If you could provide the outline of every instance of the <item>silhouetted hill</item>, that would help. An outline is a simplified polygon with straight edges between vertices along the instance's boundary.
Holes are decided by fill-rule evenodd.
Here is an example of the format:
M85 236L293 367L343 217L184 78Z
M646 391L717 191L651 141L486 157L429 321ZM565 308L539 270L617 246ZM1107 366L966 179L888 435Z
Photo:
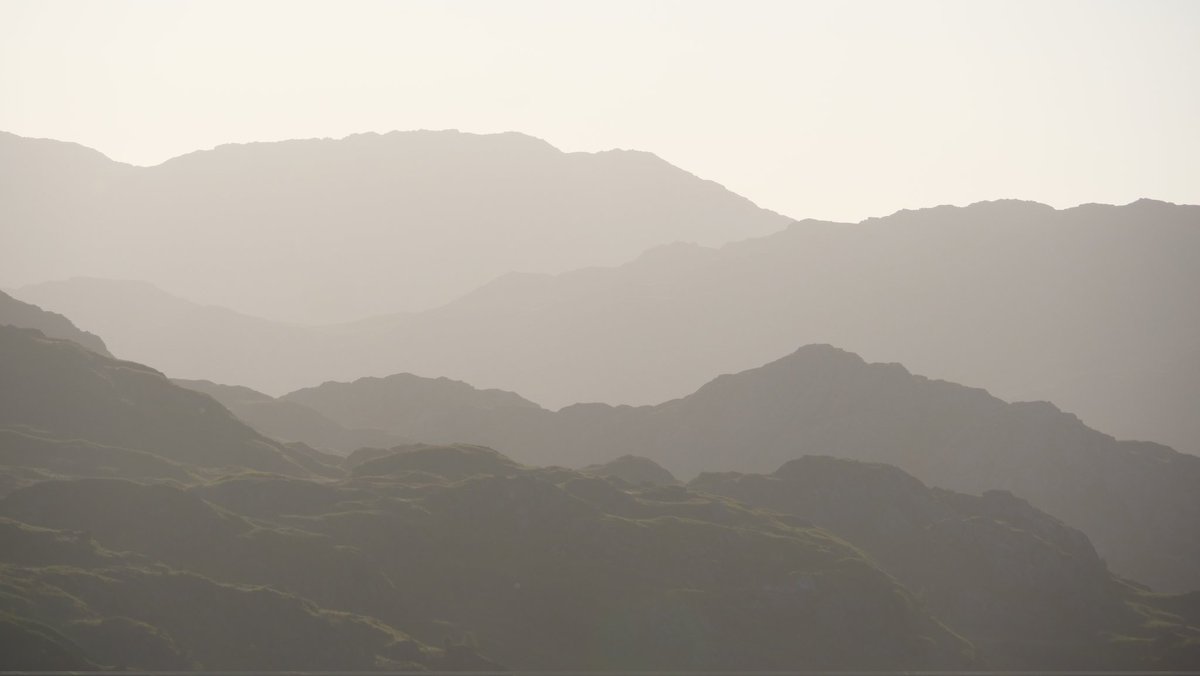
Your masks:
M535 404L514 393L494 389L480 390L465 383L444 378L425 378L409 374L397 374L382 378L367 377L348 383L331 382L285 394L280 400L304 405L348 427L386 430L394 433L398 429L408 430L401 437L431 443L472 442L489 431L529 418L541 418L546 412Z
M0 427L28 427L62 440L80 439L103 445L148 452L160 457L201 467L234 466L302 476L337 473L306 455L266 439L233 417L224 407L206 395L175 386L160 373L142 365L108 358L65 340L49 339L37 330L0 326ZM8 435L3 442L20 446L23 442Z
M1117 654L1116 637L1131 632L1153 634L1154 614L1142 610L1150 594L1111 575L1084 534L1065 525L1005 491L988 491L980 497L929 488L894 466L810 456L788 462L772 474L701 474L688 487L800 518L845 537L926 602L935 613L972 641L989 667L1014 668L1036 664L1044 668L1072 668L1063 655L1093 654L1095 668L1112 667ZM1154 640L1178 647L1182 659L1196 635L1169 630Z
M634 485L648 484L663 485L672 485L678 483L677 479L668 471L660 465L647 458L630 455L624 455L608 462L584 467L582 471L604 477L615 477Z
M322 337L302 327L261 319L222 308L187 301L144 282L87 278L73 279L24 287L16 292L18 297L64 313L79 325L103 337L115 355L143 363L152 364L174 378L255 384L273 379L280 363L303 364L323 352Z
M341 454L363 447L389 447L407 443L404 438L380 430L347 428L312 409L297 402L278 399L245 387L215 384L209 381L173 379L172 382L180 386L207 394L217 400L241 420L265 436L285 442L302 442L315 448Z
M202 302L292 321L327 322L440 304L509 271L556 272L592 265L616 264L655 244L679 239L714 244L777 230L789 220L647 153L619 150L595 153L565 153L536 138L517 133L478 135L449 130L357 134L341 139L314 139L226 145L181 156L154 167L123 166L79 145L0 134L0 220L12 226L0 263L9 278L36 281L81 275L145 279ZM198 274L198 265L222 274Z
M992 489L1009 490L1084 532L1116 572L1163 590L1200 589L1200 536L1194 525L1200 522L1200 459L1151 443L1116 441L1047 403L1006 403L981 390L914 375L898 364L869 364L856 355L825 345L809 345L763 367L716 378L690 395L655 406L633 407L582 403L554 413L531 407L496 408L484 414L438 415L434 401L420 398L390 400L376 395L344 396L345 401L371 401L375 407L368 421L399 435L443 443L453 439L495 447L529 463L585 466L622 454L644 455L680 476L723 470L765 472L801 455L820 454L894 464L932 485L975 494ZM338 421L346 408L327 407L320 398L308 398L307 404ZM353 391L355 384L343 384L338 390Z
M48 337L70 340L100 354L112 357L103 341L96 335L79 329L64 316L43 310L37 306L20 301L0 291L0 325L8 325L39 330Z
M484 665L472 650L501 663L536 669L601 668L614 669L956 666L971 665L971 647L928 615L908 593L843 542L818 529L788 525L720 499L685 491L627 490L575 471L525 468L486 448L458 446L399 449L375 463L391 462L334 484L278 476L242 475L184 489L112 480L45 481L0 499L0 581L22 614L65 632L81 617L128 617L141 623L138 636L157 635L161 661L185 655L204 667L256 669L289 668L357 668L389 656L428 666L453 668L454 657ZM119 644L86 656L107 664L116 652L125 664L164 668ZM79 599L79 606L65 613L48 599L61 589ZM618 515L602 505L621 495L639 513ZM581 489L580 483L613 491L608 497ZM441 654L420 644L452 642ZM280 653L301 640L307 645L286 656ZM183 603L186 593L205 596L196 603ZM257 652L248 650L255 642L273 640ZM249 509L253 522L230 510Z
M80 327L101 335L117 354L158 366L170 375L244 384L274 394L319 382L405 372L442 376L517 392L551 408L587 401L646 405L686 395L718 373L750 369L802 344L827 343L850 349L873 361L902 363L919 373L986 388L1004 400L1051 400L1092 427L1121 438L1160 441L1188 453L1200 450L1200 308L1200 274L1193 262L1200 247L1200 208L1143 200L1124 206L1087 205L1059 210L1031 202L1003 201L908 211L852 225L803 220L775 234L711 249L687 244L656 248L620 267L584 269L560 275L508 274L444 307L315 330L195 320L171 332L162 327L171 312L137 314L121 308L138 308L120 288L78 281L54 292L34 286L14 291L19 298L70 316Z

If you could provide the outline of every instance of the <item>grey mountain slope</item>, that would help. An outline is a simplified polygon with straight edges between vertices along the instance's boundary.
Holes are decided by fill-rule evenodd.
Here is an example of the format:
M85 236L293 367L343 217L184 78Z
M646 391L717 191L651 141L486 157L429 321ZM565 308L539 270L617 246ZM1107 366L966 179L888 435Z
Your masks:
M1144 200L1124 206L1087 205L1062 211L1034 203L1007 201L912 211L850 225L803 220L776 234L712 249L684 244L657 248L618 268L591 268L557 276L518 274L504 276L451 304L426 312L385 316L314 332L263 322L248 327L232 320L161 320L136 314L121 287L84 282L23 288L15 295L71 317L78 325L103 337L117 354L154 364L173 376L242 383L274 395L318 382L406 372L442 376L514 391L552 408L582 401L648 404L686 395L716 373L746 370L806 343L835 343L874 361L897 362L934 377L981 386L1007 400L1048 400L1116 437L1157 441L1191 453L1200 447L1200 303L1200 269L1192 263L1200 249L1200 208ZM173 321L188 328L167 331Z
M1076 644L1080 651L1094 654L1098 664L1107 664L1101 636L1120 632L1119 625L1128 624L1134 611L1125 601L1141 596L1133 586L1113 578L1086 537L1003 490L973 496L930 488L893 466L809 456L788 462L770 475L727 473L703 474L688 485L691 489L732 498L743 503L800 518L847 538L914 592L979 648L990 668L1020 668L1022 661L1046 668L1068 666L1055 661L1062 644ZM1054 635L1057 646L1051 649L1046 637Z
M647 458L630 455L624 455L607 462L584 467L583 471L603 477L614 477L634 485L650 484L659 485L673 485L679 482L667 469Z
M112 356L102 340L96 335L79 329L67 318L59 314L43 310L35 305L20 301L5 293L0 291L0 324L26 328L37 329L49 337L70 340L90 350L106 356Z
M159 372L140 364L112 359L90 351L70 341L47 338L38 330L0 326L0 426L26 433L36 429L57 440L82 440L100 445L148 452L170 460L205 468L242 467L295 476L330 476L338 473L315 458L313 453L281 445L257 434L209 396L173 385ZM4 443L29 443L5 436ZM42 440L43 434L25 434Z
M856 355L826 345L810 345L760 368L718 377L690 395L654 406L575 405L556 412L528 406L471 410L470 396L461 396L451 406L415 395L435 380L413 388L414 377L381 381L405 392L361 394L379 405L374 410L356 409L354 423L381 427L400 435L427 442L459 441L490 446L528 463L585 466L623 454L646 456L679 476L690 477L702 471L767 472L801 455L817 454L894 464L931 485L976 494L992 489L1007 489L1086 533L1116 572L1163 590L1200 590L1200 458L1156 444L1115 440L1046 402L1007 403L982 390L914 375L898 364L869 364ZM326 385L306 391L305 404L339 421L354 384Z
M302 442L314 448L344 455L360 447L392 447L406 442L405 438L380 430L347 428L313 409L294 401L281 400L245 387L216 384L209 381L175 379L171 382L180 386L207 394L217 400L241 420L265 436L284 442Z
M771 232L788 220L645 152L563 153L542 140L516 133L479 135L447 131L413 131L224 146L178 157L151 168L121 165L77 145L0 134L0 176L14 179L0 190L0 221L10 224L0 259L8 283L86 276L145 279L195 300L289 321L329 322L440 304L510 270L556 272L590 265L618 263L655 244L676 239L715 243Z

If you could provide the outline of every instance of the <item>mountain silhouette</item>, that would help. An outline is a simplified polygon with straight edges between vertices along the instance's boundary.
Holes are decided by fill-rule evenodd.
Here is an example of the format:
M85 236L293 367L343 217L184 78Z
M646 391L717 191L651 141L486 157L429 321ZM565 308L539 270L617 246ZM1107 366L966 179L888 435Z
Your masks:
M677 479L668 471L660 465L647 458L630 455L624 455L607 462L584 467L583 471L603 477L614 477L634 485L648 484L659 485L672 485L678 483Z
M1141 623L1135 608L1149 595L1135 584L1112 577L1084 534L1068 527L1006 491L989 491L978 497L928 487L894 466L815 456L789 461L770 475L729 473L703 474L688 485L698 491L730 497L749 506L768 509L799 518L846 538L928 603L935 613L972 641L992 668L1021 668L1028 664L1069 669L1063 655L1093 654L1096 668L1110 667L1118 659L1107 637Z
M416 394L438 383L410 376L359 382L390 385L394 391L385 396L375 388L351 395L357 384L327 384L304 391L303 403L345 425L345 401L365 402L355 410L354 424L377 427L412 439L443 443L455 440L494 447L526 462L581 467L626 454L645 456L684 478L706 471L769 472L797 456L817 454L893 464L934 486L975 494L992 489L1006 489L1087 534L1115 572L1164 590L1200 590L1200 539L1192 525L1200 522L1200 501L1192 487L1200 484L1200 458L1152 443L1115 440L1046 402L1007 403L982 390L914 375L899 364L869 364L857 355L826 345L810 345L759 368L716 378L688 396L657 405L640 407L579 404L554 412L528 406L467 411L460 404L439 413L439 402ZM507 400L525 401L510 393Z
M801 221L780 232L711 249L690 244L655 248L620 267L584 269L560 275L508 274L445 306L424 312L386 316L313 330L259 322L251 327L214 316L182 322L167 310L137 314L138 300L119 288L88 281L15 290L17 297L71 317L80 327L99 334L118 355L154 364L170 375L246 385L275 395L319 382L407 372L515 391L551 409L589 400L640 406L686 395L716 373L742 371L805 343L829 343L849 349L873 361L897 362L926 375L979 386L1006 400L1051 401L1095 428L1120 438L1155 441L1195 454L1200 447L1200 306L1200 275L1192 261L1200 245L1200 208L1143 200L1123 206L1087 205L1059 211L1033 202L1003 201L908 211L855 224Z
M172 379L173 383L182 387L205 393L217 400L238 418L265 436L284 442L302 442L316 449L344 455L360 447L392 447L405 443L405 438L380 430L347 428L311 408L297 402L274 398L246 387L223 385L201 380Z
M330 469L310 455L262 437L207 395L175 386L160 373L137 363L115 360L90 351L71 341L50 339L37 330L0 326L0 427L35 432L32 436L88 442L149 453L204 468L240 467L300 476L331 473Z
M787 219L645 152L563 153L540 139L517 133L478 135L449 130L357 134L343 138L226 145L181 156L149 168L117 163L79 145L0 134L0 220L10 225L0 264L8 276L30 282L81 275L144 279L206 304L218 304L253 314L309 324L438 305L508 271L558 272L586 266L618 263L653 245L677 239L716 244L783 228Z
M894 468L819 459L791 462L770 477L702 476L687 487L600 477L604 468L533 467L480 444L421 444L358 450L341 462L300 445L263 439L208 395L179 387L146 366L111 359L31 329L0 327L0 428L0 586L0 666L6 669L125 667L147 670L463 670L508 668L539 670L921 669L952 670L1006 666L1182 668L1195 658L1196 595L1159 595L1110 576L1085 536L1012 496L990 492L979 498L929 489ZM474 390L461 383L404 376L316 387L305 398L353 403L359 388L396 405L455 406L482 430L483 412L558 417L510 393ZM894 367L869 366L831 348L817 346L783 361L833 362L835 372L858 363L869 391L875 369L925 383ZM453 422L410 413L395 419L415 426ZM753 397L755 388L731 376L715 381ZM645 459L620 458L607 467L654 467ZM225 395L254 400L256 392L207 385ZM909 542L922 550L903 557L895 549ZM406 399L395 390L423 393Z
M35 305L20 301L0 291L0 324L39 330L48 337L70 340L90 350L106 356L112 356L102 340L96 335L79 329L67 318L59 314L43 310Z

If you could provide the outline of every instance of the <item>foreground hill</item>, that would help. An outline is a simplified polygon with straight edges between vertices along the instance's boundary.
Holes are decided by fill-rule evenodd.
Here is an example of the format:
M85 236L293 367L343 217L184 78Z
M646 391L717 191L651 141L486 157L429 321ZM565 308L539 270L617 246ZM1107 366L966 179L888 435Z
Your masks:
M1180 668L1194 663L1200 635L1188 627L1200 610L1194 598L1153 595L1110 576L1082 536L1010 496L971 498L893 481L872 481L853 466L790 485L796 502L826 505L808 516L835 524L858 541L798 519L799 507L765 502L754 489L741 498L777 511L756 511L712 494L749 478L705 475L691 488L631 484L568 470L529 468L481 446L404 447L359 464L351 477L333 483L249 473L180 486L112 480L53 480L20 489L0 500L0 582L16 617L42 625L91 663L243 669L303 668L302 659L329 669L503 664L523 669L745 669ZM809 468L792 466L777 476L810 475ZM248 647L277 635L292 637L254 650ZM73 608L53 601L64 592L79 600ZM179 603L185 594L201 594L200 603ZM848 492L838 499L825 482Z
M26 437L78 440L125 450L147 452L164 459L205 468L240 467L300 476L336 473L309 454L266 439L238 420L210 396L175 386L160 373L142 365L108 358L66 340L50 339L37 330L0 326L0 428L9 428L13 433L0 437L16 446L4 448L4 453L19 453ZM70 456L85 462L90 456L85 453Z
M282 446L258 437L207 396L177 387L143 366L109 359L31 330L5 328L2 382L29 393L27 404L5 394L7 431L0 480L0 669L128 667L150 670L465 670L485 668L568 670L694 670L963 669L992 666L1090 668L1182 668L1194 663L1196 599L1155 595L1110 577L1083 537L1012 497L987 508L953 494L937 513L922 486L904 491L849 470L816 480L855 497L844 520L830 520L863 544L785 513L759 510L693 488L603 479L591 472L529 467L486 447L422 445L359 450L323 475L262 467L261 445L298 464L319 465L324 456L300 446ZM903 539L936 554L922 524L955 522L941 556L914 555L903 569L854 518L856 507L918 525L885 542L900 548ZM1049 614L1083 624L1056 632L1031 651L1028 632ZM977 605L971 614L944 600L957 589L994 599L1007 583L1006 603ZM1019 568L1006 577L972 565L981 552ZM960 587L928 585L948 564L961 569ZM37 414L39 402L80 422L67 428ZM654 467L626 457L607 469ZM32 422L57 430L58 436L38 436ZM513 398L485 392L481 400Z
M84 275L148 280L206 304L213 303L272 318L314 324L437 305L509 271L556 272L592 265L619 263L656 244L681 239L712 244L772 232L789 220L645 152L565 153L536 138L517 133L478 135L450 130L358 134L341 139L314 139L227 145L178 157L151 168L120 164L79 145L0 133L0 221L9 225L0 265L9 280L35 281Z
M691 395L654 406L575 405L555 412L525 406L464 411L475 398L463 392L447 415L435 401L413 396L437 383L409 377L377 380L369 393L351 394L359 385L330 383L304 391L303 403L342 423L343 402L372 398L379 406L357 408L353 423L382 428L405 437L432 442L460 441L490 445L529 462L585 466L622 454L644 455L684 478L705 471L767 472L800 455L819 454L895 464L931 485L976 494L995 488L1009 490L1086 533L1116 572L1163 590L1200 590L1200 459L1152 443L1117 441L1047 403L1007 403L981 390L914 375L898 364L869 364L856 355L828 346L811 345L764 366L715 379ZM392 388L386 396L377 391L380 384Z
M411 452L412 465L393 456L335 484L249 474L196 485L192 489L109 480L45 481L0 498L0 513L22 534L126 552L137 564L81 559L70 547L21 543L0 552L0 583L15 591L17 616L44 624L83 647L74 631L79 619L127 617L163 642L207 668L296 668L306 660L325 669L384 667L391 660L435 664L467 649L508 665L537 669L819 668L960 667L973 663L971 646L932 618L907 592L842 541L818 529L787 525L714 498L685 494L630 494L594 477L558 470L532 470L501 459L482 448L426 449ZM97 664L145 664L152 659L121 643L84 656ZM284 657L289 641L251 649L272 634L288 635L306 647ZM64 616L52 602L65 591L87 606ZM183 594L203 594L201 605L180 603ZM445 655L421 646L446 644ZM225 653L213 650L217 634ZM233 510L253 514L253 524Z
M771 474L704 473L688 487L800 518L847 538L927 603L936 614L971 639L992 667L1017 668L1029 664L1064 669L1079 665L1061 661L1065 645L1095 656L1095 667L1111 667L1116 650L1097 638L1122 634L1122 627L1153 622L1153 614L1137 618L1137 604L1151 596L1129 582L1113 578L1083 533L1070 528L1005 491L989 491L978 497L930 488L893 466L810 456L788 462ZM1200 644L1190 629L1160 639L1178 647L1184 660L1200 660Z
M79 329L68 319L62 315L46 311L34 305L20 301L5 293L0 292L0 325L8 325L23 328L37 329L49 337L70 340L88 349L105 356L112 356L102 340L96 335Z

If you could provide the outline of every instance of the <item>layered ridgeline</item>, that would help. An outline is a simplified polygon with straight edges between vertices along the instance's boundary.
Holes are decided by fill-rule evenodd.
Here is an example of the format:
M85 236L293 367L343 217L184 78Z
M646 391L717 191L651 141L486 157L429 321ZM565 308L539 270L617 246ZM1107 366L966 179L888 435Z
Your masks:
M59 314L46 311L39 307L16 299L6 293L0 292L0 325L5 325L36 329L49 337L70 340L90 350L106 356L112 356L102 340L94 334L81 330L65 317Z
M788 462L771 474L707 473L690 482L689 488L735 499L748 506L764 508L801 519L845 537L918 596L939 616L971 639L982 653L994 656L990 666L1015 669L1032 663L1046 669L1070 669L1076 665L1062 661L1064 646L1074 644L1079 651L1098 650L1096 665L1106 665L1108 651L1096 645L1095 636L1120 634L1132 610L1125 602L1133 592L1128 581L1114 580L1086 537L1005 491L989 491L978 497L928 487L894 466L809 456ZM1185 614L1187 624L1200 618L1200 593L1191 593L1171 609ZM1192 644L1187 660L1200 664L1200 644ZM1192 630L1178 632L1174 640L1187 644Z
M804 511L804 503L769 503L770 491L750 491L742 498L770 512L715 495L752 478L705 475L692 488L601 478L625 467L652 468L630 457L586 472L525 466L484 447L423 445L356 451L329 478L290 476L227 465L219 472L187 461L204 456L148 450L166 470L97 479L87 452L113 448L107 435L48 468L35 464L43 447L6 436L5 480L0 508L0 669L123 667L150 670L395 670L496 668L603 670L754 669L1185 668L1196 663L1196 597L1155 595L1109 575L1083 536L1010 496L975 498L930 491L894 470L856 465L789 465L773 479L804 478L854 491L852 505L800 480L792 486L826 508ZM142 423L179 424L179 437L222 439L227 416L190 417L198 402L217 403L159 378L153 402L119 387L101 391L89 385L94 369L134 369L128 362L32 359L47 344L82 349L29 331L6 329L8 348L0 359L29 361L23 386L73 381L90 395L98 419L124 407L148 411ZM866 513L903 525L890 540L871 530ZM901 536L928 550L900 560L887 554ZM48 418L19 408L5 424L50 425ZM961 588L1003 603L947 604ZM801 519L797 514L844 529L862 543ZM1012 571L990 571L979 558L994 555ZM100 425L70 428L70 435L104 434ZM958 566L958 578L939 580L946 565ZM894 481L871 480L880 471L896 474ZM1034 640L1032 626L1052 630ZM1051 628L1054 618L1079 625Z
M330 478L262 471L263 446L285 457L284 449L264 441L205 395L178 387L144 366L112 360L33 330L0 328L4 421L0 533L0 669L118 667L149 669L471 669L500 664L525 668L956 668L977 663L973 646L934 618L905 590L848 544L825 531L785 521L682 489L633 488L569 470L528 468L482 447L413 447L357 459L350 470L328 468ZM159 461L129 479L111 457L122 452ZM1121 653L1132 662L1178 660L1173 649ZM25 405L15 406L17 389L27 394Z
M557 275L510 274L436 311L379 318L340 327L309 330L207 311L169 297L149 304L149 291L90 280L18 289L15 296L66 315L103 338L117 355L153 364L171 376L243 384L275 395L314 383L404 372L451 377L481 386L508 389L553 408L584 401L643 405L686 395L717 373L749 369L808 342L835 344L875 361L896 362L933 377L980 386L1007 400L1051 400L1090 426L1120 438L1156 441L1190 453L1200 448L1200 305L1200 269L1192 263L1200 251L1200 208L1144 200L1123 206L1089 205L1062 210L1027 202L1006 201L908 211L852 225L803 220L776 234L712 249L682 244L653 249L624 266Z
M303 404L345 425L380 428L407 438L434 443L461 441L490 445L527 462L581 467L625 454L645 455L683 478L705 471L768 472L801 455L819 454L895 464L933 486L977 494L990 489L1007 489L1086 533L1115 571L1161 590L1200 590L1200 459L1157 444L1114 440L1048 403L1007 403L981 390L914 375L898 364L869 364L856 355L829 346L813 345L759 368L717 378L689 396L654 406L636 407L580 404L551 413L513 394L474 390L462 383L405 376L327 384L287 394L282 400Z
M509 271L557 272L591 265L616 264L662 242L682 239L713 244L772 232L789 220L645 152L564 153L536 138L516 133L479 135L447 131L415 131L223 146L178 157L153 167L126 166L80 145L0 133L0 219L7 227L0 259L5 284L84 275L148 280L199 301L290 321L327 322L440 304Z
M294 401L274 398L246 387L216 384L209 381L174 379L173 384L210 395L237 417L267 437L286 442L302 442L315 448L341 454L347 454L361 447L390 447L406 443L406 438L382 430L346 427L311 408Z
M207 395L175 386L159 372L139 364L111 359L68 340L50 339L37 330L0 325L0 433L6 442L0 455L4 463L53 474L60 468L92 463L87 473L123 475L125 465L143 466L161 460L215 470L227 467L239 467L304 477L335 473L319 452L300 446L287 446L261 436ZM104 461L86 447L93 445L103 446Z

